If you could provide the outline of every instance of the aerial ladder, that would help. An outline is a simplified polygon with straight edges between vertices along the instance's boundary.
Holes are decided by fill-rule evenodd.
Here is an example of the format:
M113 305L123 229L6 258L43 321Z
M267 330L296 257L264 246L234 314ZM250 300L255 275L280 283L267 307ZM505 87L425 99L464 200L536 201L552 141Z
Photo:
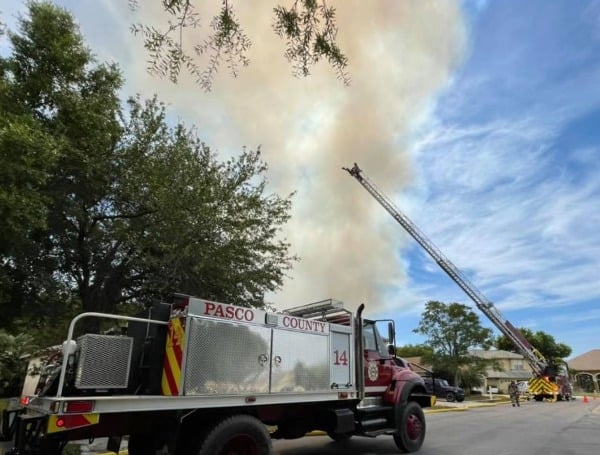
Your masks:
M407 216L398 209L395 205L364 173L355 162L352 168L343 168L363 186L385 209L418 243L433 259L439 266L473 301L477 307L515 346L531 366L534 376L529 382L529 392L537 402L547 398L553 401L565 399L569 401L572 392L566 363L555 365L550 362L523 336L521 332L504 317L491 301L486 298L483 294L421 231Z

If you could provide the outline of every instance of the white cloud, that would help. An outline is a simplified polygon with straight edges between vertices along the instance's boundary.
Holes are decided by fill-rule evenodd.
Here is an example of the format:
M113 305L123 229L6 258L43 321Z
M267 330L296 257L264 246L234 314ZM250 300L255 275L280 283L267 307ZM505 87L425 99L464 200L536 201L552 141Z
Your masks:
M493 87L500 75L486 72L483 68L478 72L463 72L439 103L434 115L415 137L413 150L417 171L416 183L423 186L411 192L409 215L457 266L504 311L514 311L525 308L556 308L575 307L583 302L600 299L600 288L597 284L600 252L600 182L598 178L600 149L595 145L563 144L560 140L578 119L590 115L600 106L600 92L597 87L597 64L544 84L527 96L538 101L534 104L522 103L523 94L516 92L512 103L502 101L502 110L494 115L494 107L499 101ZM482 106L489 110L484 116L476 115ZM425 266L432 272L438 267L432 262Z

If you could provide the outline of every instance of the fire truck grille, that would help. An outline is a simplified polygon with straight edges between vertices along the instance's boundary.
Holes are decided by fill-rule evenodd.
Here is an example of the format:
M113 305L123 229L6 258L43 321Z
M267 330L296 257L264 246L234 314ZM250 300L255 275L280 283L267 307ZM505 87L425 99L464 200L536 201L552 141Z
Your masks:
M105 389L126 388L128 383L133 342L132 337L86 334L76 340L79 347L79 359L76 370L75 387L81 389Z

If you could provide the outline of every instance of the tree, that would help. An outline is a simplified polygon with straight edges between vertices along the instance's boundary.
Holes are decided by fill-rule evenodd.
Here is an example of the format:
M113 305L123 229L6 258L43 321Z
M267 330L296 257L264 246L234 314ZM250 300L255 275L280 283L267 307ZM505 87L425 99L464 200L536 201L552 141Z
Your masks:
M435 371L444 371L454 378L454 383L459 385L460 373L462 369L473 365L480 365L481 360L469 355L469 349L476 347L489 349L493 342L492 331L480 325L479 317L466 305L456 303L446 304L436 301L428 301L418 326L414 331L427 337L426 344L432 348L434 353L431 361Z
M123 137L123 166L131 172L120 189L128 196L124 208L148 215L130 221L128 235L134 235L135 248L144 254L134 260L134 266L142 272L145 286L160 296L176 290L239 305L263 306L265 293L277 289L295 257L287 255L289 244L279 238L280 228L289 218L292 194L285 198L272 194L265 194L267 165L260 159L260 151L244 150L240 157L219 164L211 150L180 125L170 130L166 124L164 108L151 99L142 106L137 100L130 100L131 119Z
M536 331L535 334L532 330L522 327L518 329L527 341L545 357L550 362L555 362L561 359L565 359L571 354L572 350L569 346L563 343L558 343L552 335L542 331ZM501 335L496 338L495 343L496 348L512 352L519 352L513 342L509 340L506 336Z
M224 59L232 75L237 76L241 67L247 66L249 62L246 53L252 44L236 16L232 0L222 0L219 12L214 16L210 25L212 31L202 42L194 45L192 54L185 51L183 44L183 32L189 29L198 30L200 18L192 0L162 0L163 11L169 19L166 27L162 29L141 24L134 24L131 28L132 33L143 38L145 47L149 54L149 73L165 77L176 83L182 68L188 70L204 90L210 90L212 82L222 60ZM289 8L279 5L274 10L273 29L277 36L286 40L286 49L285 56L292 66L294 75L305 76L310 75L310 68L322 59L326 59L335 69L338 76L345 84L349 84L349 77L346 71L347 58L336 43L337 29L335 18L335 9L327 5L326 0L294 0ZM201 68L196 62L196 57L209 54L209 62L207 68ZM139 8L139 0L130 0L130 7L135 10Z
M408 344L401 347L397 347L396 350L397 355L404 358L409 357L421 357L428 360L432 358L433 353L433 349L431 347L424 344Z
M29 2L29 16L19 18L20 33L9 32L13 54L0 61L2 72L0 105L4 127L0 132L0 158L7 163L17 161L10 179L3 180L0 195L11 195L15 187L32 201L30 210L21 212L0 198L9 216L3 222L10 228L19 220L32 221L22 234L22 243L0 249L3 273L0 277L0 304L11 317L2 321L3 326L45 327L49 319L55 320L81 310L110 312L130 302L139 304L177 291L248 306L263 306L265 293L277 289L295 257L288 255L289 244L279 237L282 224L288 221L292 194L285 197L266 193L268 166L261 160L260 151L244 150L239 156L223 162L182 123L169 128L164 107L156 98L144 102L132 97L125 111L117 95L123 81L116 65L98 64L85 46L78 29L69 13L48 3Z
M0 329L0 396L5 397L19 396L27 370L27 356L36 350L36 346L31 335L24 334L12 335Z
M60 293L52 276L56 264L52 257L44 253L43 236L40 232L47 228L51 198L46 189L57 163L59 146L48 122L55 112L56 94L63 87L71 82L68 59L62 58L55 50L61 46L69 46L69 35L61 35L73 24L65 14L58 15L48 9L36 4L29 4L32 20L21 22L24 33L20 36L9 32L9 37L15 50L12 57L0 60L0 170L2 184L0 188L0 297L1 312L0 323L5 327L20 315L21 308L27 302L31 304L31 313L36 314L40 308L35 303L40 300L50 302ZM53 33L43 36L39 30L48 18L53 25ZM76 62L77 55L70 56Z

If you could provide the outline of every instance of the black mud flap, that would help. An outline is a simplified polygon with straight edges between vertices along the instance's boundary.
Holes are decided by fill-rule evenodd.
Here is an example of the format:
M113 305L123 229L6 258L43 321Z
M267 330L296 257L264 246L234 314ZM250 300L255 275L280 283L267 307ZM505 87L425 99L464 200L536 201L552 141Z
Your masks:
M2 411L2 417L0 429L0 441L12 441L15 435L18 422L18 416L23 413L23 409L6 409Z
M60 455L67 442L56 438L49 438L46 434L47 420L47 416L34 416L26 415L23 410L3 411L2 428L2 438L8 441L13 440L13 449L5 453L8 455Z

